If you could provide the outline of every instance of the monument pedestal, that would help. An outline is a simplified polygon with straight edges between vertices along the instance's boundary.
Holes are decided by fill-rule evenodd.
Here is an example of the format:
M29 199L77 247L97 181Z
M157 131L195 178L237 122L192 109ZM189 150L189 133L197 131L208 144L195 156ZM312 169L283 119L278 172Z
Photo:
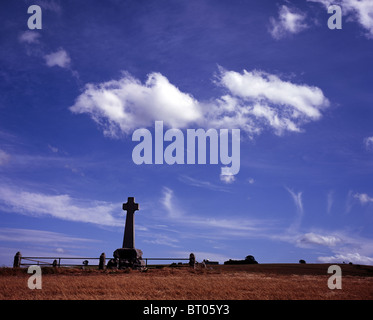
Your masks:
M119 269L123 269L128 267L133 269L137 269L145 267L145 262L142 258L142 250L133 248L119 248L113 252L113 255L115 259L117 259L118 263L118 267Z

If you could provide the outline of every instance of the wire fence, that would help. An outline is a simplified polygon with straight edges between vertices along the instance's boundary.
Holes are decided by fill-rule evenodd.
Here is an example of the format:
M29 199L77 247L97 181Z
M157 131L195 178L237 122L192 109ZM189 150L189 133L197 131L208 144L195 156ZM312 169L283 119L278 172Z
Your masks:
M35 265L59 267L71 267L94 266L98 266L98 262L101 258L93 257L26 257L20 256L19 266L26 266ZM145 262L146 267L148 267L148 261L152 261L154 262L158 261L162 263L154 264L155 265L162 265L164 261L170 261L170 264L176 264L177 261L180 265L180 261L189 261L189 258L142 258ZM76 261L81 260L81 264L77 264ZM105 258L105 261L112 259L113 258ZM75 263L69 263L65 260L71 261Z
M90 265L94 265L96 264L92 264L92 261L99 261L100 258L92 257L21 257L21 259L20 266L24 266L35 265L35 264L44 266L67 267L78 267ZM68 263L63 260L68 260L76 263ZM81 264L77 264L77 260L81 260ZM107 258L104 260L108 260L111 258ZM22 261L26 261L26 263L24 262ZM28 262L33 262L31 263Z

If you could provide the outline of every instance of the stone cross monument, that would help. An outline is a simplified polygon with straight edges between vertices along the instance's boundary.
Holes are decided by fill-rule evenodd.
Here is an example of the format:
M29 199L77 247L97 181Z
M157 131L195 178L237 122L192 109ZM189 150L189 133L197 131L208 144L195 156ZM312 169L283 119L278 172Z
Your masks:
M123 243L123 248L135 248L134 243L135 243L134 232L134 215L135 211L139 210L139 204L134 202L134 197L128 197L128 199L127 203L123 203L123 210L127 211L126 219L124 236Z
M135 249L134 226L134 212L140 209L138 203L135 203L134 197L128 197L128 202L123 204L123 210L127 211L126 221L125 226L123 244L122 248L115 250L113 254L114 258L119 269L129 267L135 269L141 268L145 266L145 262L142 258L142 251L139 249Z

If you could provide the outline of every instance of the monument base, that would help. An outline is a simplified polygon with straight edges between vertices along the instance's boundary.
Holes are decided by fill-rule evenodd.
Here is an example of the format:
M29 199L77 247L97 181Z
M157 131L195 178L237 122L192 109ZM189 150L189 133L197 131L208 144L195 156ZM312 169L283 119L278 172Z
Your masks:
M142 258L142 250L133 248L117 248L113 253L114 259L119 262L118 263L118 268L121 269L127 268L138 269L145 267L145 262Z

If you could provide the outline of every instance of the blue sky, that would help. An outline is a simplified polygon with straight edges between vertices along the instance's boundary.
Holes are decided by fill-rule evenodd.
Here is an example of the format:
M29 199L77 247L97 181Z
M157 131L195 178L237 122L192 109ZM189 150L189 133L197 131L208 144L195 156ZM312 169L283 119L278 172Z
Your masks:
M373 7L371 1L338 0L333 2L342 8L342 30L327 27L329 2L324 0L304 1L144 1L38 1L6 0L1 3L0 67L0 265L11 265L14 254L20 250L24 256L98 256L104 251L108 257L122 244L125 215L121 208L128 196L134 196L141 208L136 214L136 247L142 249L145 257L186 257L193 251L198 261L209 259L223 261L252 255L261 263L290 262L350 262L373 265L373 125L372 101ZM138 143L132 140L132 132L144 127L154 134L154 121L164 121L165 130L176 127L186 134L187 129L240 129L240 172L233 176L221 176L221 164L134 164L131 152ZM29 30L27 8L34 3L42 8L42 29Z

